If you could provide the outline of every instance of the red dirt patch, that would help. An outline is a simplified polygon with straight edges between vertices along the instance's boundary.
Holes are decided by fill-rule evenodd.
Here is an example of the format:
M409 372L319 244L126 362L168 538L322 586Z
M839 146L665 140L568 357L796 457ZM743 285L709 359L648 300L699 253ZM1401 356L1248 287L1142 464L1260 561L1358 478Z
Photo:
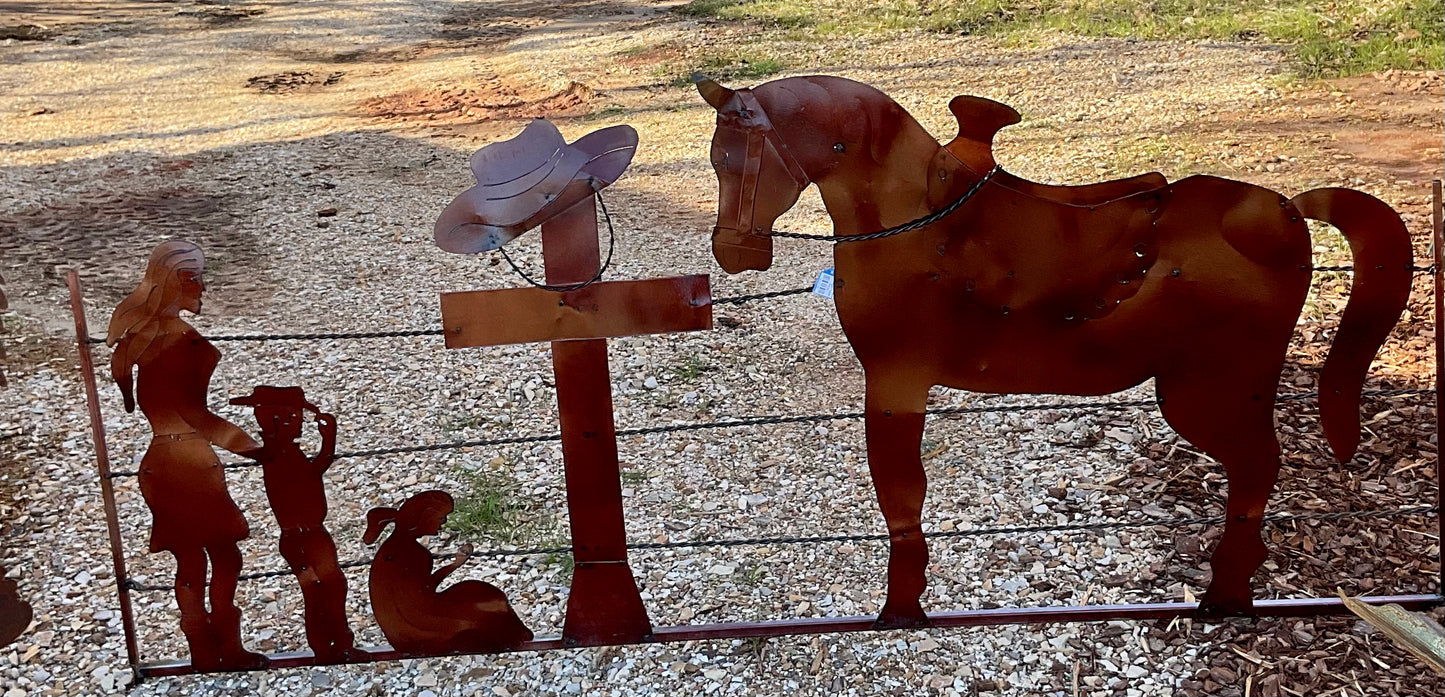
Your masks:
M411 122L453 123L508 118L533 118L580 114L595 97L594 90L580 83L571 82L563 89L548 93L509 84L501 79L495 79L482 86L439 89L416 89L367 100L360 106L366 115L381 120L406 123Z
M616 55L616 63L621 66L636 67L650 66L680 60L685 56L681 47L673 43L661 43L636 52L623 52Z
M1439 162L1443 151L1441 135L1437 132L1432 134L1413 129L1386 127L1347 130L1338 133L1335 148L1354 157L1358 162L1379 170L1398 180L1417 182L1440 176Z
M1363 128L1344 130L1337 134L1336 148L1354 157L1361 163L1375 168L1401 180L1422 181L1440 176L1440 159L1445 152L1440 131L1441 98L1445 96L1445 72L1389 70L1373 75L1338 80L1331 82L1337 91L1331 93L1367 107L1372 116L1380 121Z

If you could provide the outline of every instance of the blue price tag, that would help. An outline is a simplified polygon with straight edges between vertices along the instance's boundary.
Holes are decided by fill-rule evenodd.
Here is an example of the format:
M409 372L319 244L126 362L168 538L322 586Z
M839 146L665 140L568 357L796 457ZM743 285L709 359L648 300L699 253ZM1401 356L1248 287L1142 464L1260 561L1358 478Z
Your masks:
M813 293L822 297L832 299L834 296L834 268L827 268L820 273L816 280L812 290Z

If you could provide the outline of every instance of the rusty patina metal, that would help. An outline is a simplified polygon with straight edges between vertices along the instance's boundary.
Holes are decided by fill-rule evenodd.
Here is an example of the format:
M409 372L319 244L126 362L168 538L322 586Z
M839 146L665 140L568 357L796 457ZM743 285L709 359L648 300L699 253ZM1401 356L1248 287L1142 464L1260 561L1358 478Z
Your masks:
M221 353L180 317L180 311L200 312L204 261L200 248L191 243L172 239L154 249L142 283L113 312L106 341L114 347L111 370L130 412L138 403L155 434L139 466L139 487L153 518L150 552L169 551L177 563L175 592L193 665L202 670L243 670L265 666L265 656L245 650L240 637L240 611L233 600L243 561L237 543L249 536L248 524L227 490L223 470L212 445L246 457L261 448L246 432L211 412L207 404L208 385Z
M5 365L6 361L6 352L4 342L4 324L0 321L0 387L7 387L7 382ZM0 314L8 309L8 300L4 292L4 278L0 275Z
M28 626L32 618L32 608L20 597L16 582L3 576L4 569L0 567L0 648L14 641ZM5 374L5 352L3 338L4 330L3 323L0 323L0 388L7 385ZM3 288L4 278L0 275L0 313L8 309L8 303Z
M1351 244L1356 271L1351 297L1321 376L1322 427L1337 457L1348 460L1359 442L1359 396L1369 363L1402 312L1410 290L1411 242L1398 214L1374 197L1347 189L1319 189L1291 198L1245 183L1198 175L1169 184L1158 173L1082 187L1040 185L1000 172L972 200L940 222L898 236L835 246L836 302L842 326L865 371L868 462L890 534L889 595L877 624L892 627L927 624L919 599L924 589L927 552L919 521L927 482L919 455L927 392L933 384L990 393L1108 394L1154 379L1164 416L1180 435L1224 464L1229 483L1228 523L1212 559L1213 577L1203 601L1205 613L1250 613L1250 579L1268 553L1260 538L1261 519L1279 469L1279 447L1273 428L1274 397L1285 354L1312 276L1307 216L1339 227ZM837 77L796 77L736 91L703 79L698 90L718 114L711 157L720 185L714 256L728 273L769 268L773 225L809 183L816 183L840 237L871 233L919 219L957 199L995 165L990 144L997 130L1020 119L1011 108L988 99L961 96L949 104L959 123L959 136L942 146L899 105L873 87Z
M369 588L374 616L385 637L400 656L458 653L490 653L515 649L534 637L514 612L502 590L479 580L460 581L439 592L438 588L448 576L467 561L471 550L465 547L451 562L433 571L433 556L418 538L437 534L454 507L452 496L443 491L425 491L412 496L399 508L374 508L368 512L364 542L374 544L388 525L395 524L395 528L380 546L370 567Z
M548 123L534 120L516 139L486 146L471 161L480 185L460 195L443 213L436 226L438 244L451 252L494 248L540 223L547 284L576 289L561 293L536 288L442 295L443 312L449 348L530 341L552 341L575 569L562 636L569 646L639 642L653 630L628 564L617 449L605 337L711 328L711 303L706 276L591 284L598 276L597 208L594 195L567 199L581 185L593 193L620 176L636 147L636 134L630 127L618 126L588 134L568 146ZM462 245L456 241L463 232L471 242Z
M318 662L345 662L357 654L346 614L347 579L339 567L335 543L325 525L327 505L323 476L332 463L335 455L337 423L333 414L325 413L308 401L300 387L257 386L251 395L230 399L232 405L253 406L262 437L262 447L252 455L261 466L267 498L280 529L279 549L298 581L304 602L304 622L307 640ZM302 435L305 412L313 413L322 442L317 453L308 457L298 442Z
M710 329L711 325L711 300L707 275L695 275L669 278L595 283L576 290L559 293L537 288L524 288L444 293L440 299L447 348L481 347L529 342L618 337Z
M0 647L7 646L18 638L28 627L33 618L32 607L20 596L17 582L0 574Z

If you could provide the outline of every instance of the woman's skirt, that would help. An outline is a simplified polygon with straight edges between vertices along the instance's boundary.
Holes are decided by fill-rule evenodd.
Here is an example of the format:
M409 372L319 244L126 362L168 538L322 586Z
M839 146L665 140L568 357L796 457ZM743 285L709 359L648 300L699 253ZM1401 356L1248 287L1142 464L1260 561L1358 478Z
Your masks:
M171 551L235 543L249 536L249 528L242 513L228 492L222 467L209 441L197 434L183 434L179 436L159 436L153 439L140 465L139 482L142 494L153 516L150 552Z

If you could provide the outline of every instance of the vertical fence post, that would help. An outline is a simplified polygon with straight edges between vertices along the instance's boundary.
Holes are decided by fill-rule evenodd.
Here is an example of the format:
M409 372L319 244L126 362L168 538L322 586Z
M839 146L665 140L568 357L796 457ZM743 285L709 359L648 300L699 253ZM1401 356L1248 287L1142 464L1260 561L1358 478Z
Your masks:
M1434 272L1434 322L1436 371L1434 381L1436 400L1436 464L1437 498L1436 502L1438 530L1437 545L1438 549L1437 558L1440 573L1436 595L1445 596L1445 454L1441 453L1445 445L1445 387L1441 383L1445 376L1445 247L1445 216L1442 209L1442 181L1437 179L1432 182L1432 215L1431 244Z
M134 616L119 525L103 421L101 414L93 359L78 272L73 269L67 273L71 308L74 315L81 375L85 389L109 540L128 660L131 667L134 681L138 682L141 678Z

